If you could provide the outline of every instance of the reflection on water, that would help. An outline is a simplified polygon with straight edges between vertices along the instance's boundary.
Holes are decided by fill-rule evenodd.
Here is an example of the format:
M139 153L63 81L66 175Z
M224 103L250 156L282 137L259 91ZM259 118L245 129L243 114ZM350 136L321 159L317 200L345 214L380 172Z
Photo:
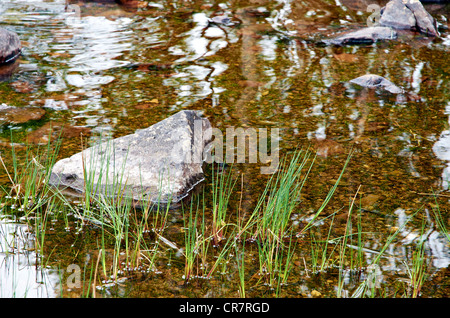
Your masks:
M381 197L369 210L396 217L397 227L402 227L406 211L427 207L430 191L439 189L443 195L449 190L450 170L449 91L450 67L447 56L450 50L450 37L446 28L442 28L442 39L431 40L418 36L376 45L338 48L316 45L316 40L353 28L365 26L368 16L367 5L374 1L321 1L262 0L237 3L230 1L213 4L196 1L150 3L148 7L137 11L127 10L114 3L99 4L91 1L77 1L80 11L66 10L65 0L9 1L0 3L0 24L18 32L24 44L24 54L19 64L4 73L5 87L10 90L1 95L0 103L35 105L48 111L45 120L78 128L90 128L93 140L103 133L114 136L148 126L179 110L192 107L203 110L215 126L222 128L233 126L275 127L281 130L281 154L298 147L310 147L318 152L318 171L313 182L305 186L304 212L316 209L338 174L350 150L354 149L354 156L336 196L336 210L361 187L362 198L375 194ZM448 241L433 227L431 217L425 234L410 224L401 233L401 242L388 251L392 257L381 267L384 272L405 272L404 261L409 255L409 247L423 239L435 270L449 266L450 259ZM348 84L350 80L369 73L383 76L405 90L405 94L394 96L388 92L368 90ZM36 255L27 263L21 253L5 256L4 263L21 275L34 275L30 281L41 279L29 269ZM448 5L432 5L429 11L446 27L450 16ZM245 174L243 183L252 185L258 179L257 170L245 165L241 170ZM258 195L260 191L256 185L243 194L243 209L251 209L251 199ZM236 24L211 23L211 18L226 14ZM25 125L10 127L26 135L42 123L34 123L29 127ZM383 243L375 237L365 248L376 251ZM447 213L448 201L442 195L439 200L443 213ZM54 296L54 292L39 290L40 295ZM8 137L9 127L1 130ZM372 259L375 254L368 252L367 259ZM22 271L19 263L28 264ZM76 149L65 149L69 154ZM381 5L387 1L375 1Z
M204 59L210 56L214 56L219 50L226 48L229 44L237 42L238 38L235 30L224 25L218 25L210 23L210 18L204 13L196 13L192 15L192 20L195 26L191 29L179 35L183 38L183 43L177 44L168 48L168 53L178 58L173 62L177 65L176 72L173 76L163 81L163 85L175 87L178 92L178 100L174 106L176 108L189 106L194 102L211 95L212 100L216 100L225 89L215 85L215 78L225 71L229 67L221 61L210 63Z
M410 226L406 225L408 217L404 209L399 208L393 212L398 218L397 223L397 227L401 229L400 236L402 239L398 248L404 250L407 245L424 243L427 255L431 256L432 264L435 268L445 268L450 265L450 247L447 238L441 233L435 229L431 228L423 232L419 229L415 229ZM432 226L434 222L429 214L427 213L427 220ZM399 252L391 251L395 255L407 254L404 252Z
M57 296L57 289L59 282L59 277L56 272L40 267L39 262L39 257L34 250L35 246L35 239L26 226L8 218L0 217L0 297L5 298L9 298L13 297L22 298L26 297L33 298L41 297L45 298Z
M441 133L441 134L438 140L433 146L433 150L437 157L441 160L449 162L450 161L450 131L446 130ZM450 163L448 163L446 167L443 169L442 176L442 187L445 191L449 189L450 171Z
M7 24L16 21L21 21L16 30L24 44L24 58L32 61L37 56L43 65L37 70L46 80L45 90L50 93L60 92L65 94L50 98L38 92L30 103L57 111L63 110L74 109L77 115L75 119L79 124L93 126L99 130L111 130L111 127L103 127L105 123L99 115L92 115L91 111L102 112L102 86L111 83L115 78L109 75L105 75L104 71L128 65L128 61L121 59L122 55L132 47L133 29L128 27L132 20L125 17L112 19L102 16L78 16L78 12L66 12L66 4L63 0L50 2L38 1L31 3L16 1L1 4L4 11L1 20ZM38 29L40 32L28 32L29 28ZM30 76L28 70L22 70L22 74Z

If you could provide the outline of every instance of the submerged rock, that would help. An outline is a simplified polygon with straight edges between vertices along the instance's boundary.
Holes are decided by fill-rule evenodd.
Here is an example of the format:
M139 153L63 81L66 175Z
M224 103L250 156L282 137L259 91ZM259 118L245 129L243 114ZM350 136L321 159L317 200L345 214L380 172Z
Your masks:
M36 107L17 107L11 106L4 104L0 104L0 125L7 124L20 124L25 123L32 120L38 120L42 118L46 113L43 109Z
M16 59L21 53L21 42L17 34L3 28L0 28L0 64L10 63Z
M383 8L379 22L380 26L386 26L398 29L402 29L416 31L432 36L439 36L435 20L425 9L419 0L392 0Z
M380 40L391 40L397 38L397 33L392 28L388 27L374 26L376 27L368 27L358 30L354 31L346 32L337 36L336 38L322 41L326 44L339 45L367 44L371 44Z
M143 8L147 6L148 5L148 1L136 0L114 0L118 3L126 7L135 8Z
M221 25L228 26L232 26L236 24L238 24L238 22L234 21L226 14L222 15L216 16L213 17L208 20L209 24Z
M367 74L351 80L350 79L350 83L356 84L365 87L373 89L377 88L381 88L390 92L394 94L400 94L404 92L403 89L395 85L395 84L388 80L380 76L372 74Z
M68 125L65 123L54 121L50 121L45 124L37 129L32 131L27 134L26 139L29 144L45 145L49 143L52 143L60 138L66 139L76 138L77 141L79 141L81 137L90 135L91 131L90 128L84 127L80 127Z
M196 111L182 111L170 117L145 129L138 130L133 134L106 141L101 142L77 154L59 161L54 165L49 182L51 185L67 187L80 193L86 192L86 184L90 184L92 189L97 189L94 194L102 194L108 196L125 196L131 198L135 204L140 205L145 202L168 202L175 203L187 196L194 186L203 180L202 162L205 148L210 143L212 136L204 137L203 131L211 127L210 122ZM89 176L87 181L84 176Z

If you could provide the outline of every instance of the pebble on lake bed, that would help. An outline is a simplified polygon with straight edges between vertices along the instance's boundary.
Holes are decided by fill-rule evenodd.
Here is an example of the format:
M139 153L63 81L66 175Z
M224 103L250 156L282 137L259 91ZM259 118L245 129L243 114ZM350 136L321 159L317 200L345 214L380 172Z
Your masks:
M311 295L313 298L317 298L322 297L322 294L319 292L315 290L313 290L312 292L311 290Z

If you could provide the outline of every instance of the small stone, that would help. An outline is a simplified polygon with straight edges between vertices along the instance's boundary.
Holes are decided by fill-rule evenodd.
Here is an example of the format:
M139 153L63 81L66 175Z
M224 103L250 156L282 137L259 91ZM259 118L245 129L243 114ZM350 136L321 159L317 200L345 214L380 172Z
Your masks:
M365 87L373 89L377 88L381 88L390 92L394 94L399 94L405 92L400 88L390 81L378 75L371 74L367 74L351 80L350 79L350 83L356 84Z
M119 3L120 4L126 7L135 8L143 8L148 6L148 2L147 1L135 0L117 0Z
M399 228L395 226L391 226L389 229L389 230L391 233L395 233Z
M373 208L377 202L378 202L381 197L379 195L373 194L368 194L368 195L363 197L360 202L360 203L364 208L369 209Z
M428 35L435 36L439 36L439 32L437 30L437 25L435 20L425 9L422 4L419 0L406 0L405 4L413 13L416 19L416 28L422 33Z
M314 298L318 298L322 296L323 295L319 292L315 290L314 290L312 291L311 292L311 296Z
M78 139L83 136L88 136L90 133L90 129L86 127L80 127L72 126L52 121L45 124L39 128L31 132L27 136L27 142L40 145L46 145L49 141L53 142L59 138L76 138Z
M3 103L0 107L0 124L20 124L25 123L32 120L38 120L42 118L46 113L43 109L36 107L19 107L9 106Z
M30 93L34 91L35 89L30 82L24 81L17 81L10 83L10 84L16 92L25 93Z
M238 23L236 21L232 21L230 17L226 14L223 15L215 16L209 19L209 23L212 24L219 25L232 26Z

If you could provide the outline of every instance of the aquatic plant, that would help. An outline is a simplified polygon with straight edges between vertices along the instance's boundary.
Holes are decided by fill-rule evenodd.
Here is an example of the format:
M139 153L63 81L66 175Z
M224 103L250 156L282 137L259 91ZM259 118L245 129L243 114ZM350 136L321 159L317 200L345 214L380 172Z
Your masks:
M9 176L11 187L2 189L5 193L3 205L7 206L21 202L23 210L17 211L26 217L35 235L36 249L40 255L46 255L48 264L52 251L48 251L46 242L50 223L59 218L63 220L68 231L72 222L79 222L77 233L93 231L99 234L93 235L97 248L91 260L84 268L83 296L98 296L98 292L136 272L137 268L146 268L147 273L157 272L156 268L162 266L159 260L168 253L177 260L172 251L184 258L182 279L188 287L200 279L206 282L220 280L226 275L235 279L236 292L239 297L252 297L256 291L266 289L276 297L283 297L289 288L291 275L302 273L298 262L303 261L302 267L314 277L338 269L336 285L336 297L350 296L346 286L349 271L358 270L364 279L352 292L351 297L371 297L384 296L378 287L380 274L378 264L404 226L391 235L369 264L363 256L365 239L361 221L361 208L357 217L356 232L352 219L359 189L351 201L347 211L343 234L335 236L336 216L341 210L324 213L335 192L351 156L349 156L338 178L319 207L299 230L293 227L292 217L301 207L301 193L316 158L310 152L296 151L281 162L277 173L271 176L248 217L243 217L240 203L235 207L229 205L239 178L234 178L232 166L226 171L212 168L212 187L204 187L200 193L195 194L181 206L182 215L181 240L176 240L173 233L164 232L174 221L168 219L171 214L170 204L140 200L139 206L127 195L123 183L121 171L115 171L116 178L108 181L116 196L109 196L97 187L89 167L92 162L85 161L86 189L89 193L76 200L70 199L57 189L48 186L45 182L56 157L53 147L46 147L49 155L35 156L29 149L20 165L17 160ZM408 297L418 297L427 277L427 265L423 244L419 244L407 266L411 292L406 293ZM439 210L433 210L437 226L445 230L445 225ZM108 163L108 157L99 156L99 162ZM26 202L23 193L36 196ZM245 185L241 182L241 200Z
M228 172L219 168L221 167L214 167L214 161L211 168L212 172L212 213L213 217L212 224L213 245L218 245L224 238L224 231L227 224L227 213L229 200L237 180L233 180L231 169Z

